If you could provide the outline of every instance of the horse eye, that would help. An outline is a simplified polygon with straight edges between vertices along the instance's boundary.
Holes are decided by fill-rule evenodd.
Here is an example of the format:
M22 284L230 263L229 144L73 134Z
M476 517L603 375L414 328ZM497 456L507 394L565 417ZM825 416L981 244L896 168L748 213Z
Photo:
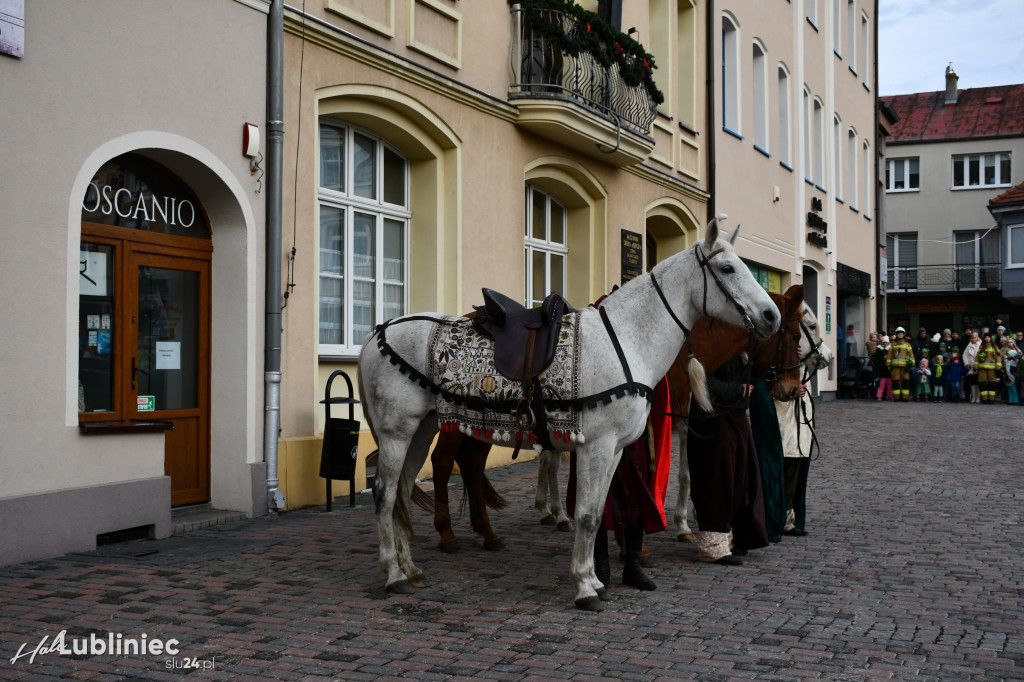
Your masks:
M733 266L729 264L726 264L721 267L722 272L726 274L730 274L734 272L734 270Z

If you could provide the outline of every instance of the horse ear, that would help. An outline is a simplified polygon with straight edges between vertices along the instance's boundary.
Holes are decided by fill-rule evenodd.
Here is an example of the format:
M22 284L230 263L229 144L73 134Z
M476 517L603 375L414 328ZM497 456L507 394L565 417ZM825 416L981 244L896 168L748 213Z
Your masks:
M738 235L740 227L740 224L737 224L736 228L732 232L728 238L729 243L734 245L736 239Z
M713 218L709 223L706 230L705 240L705 246L709 252L714 249L714 244L718 241L720 233L720 226L717 218Z

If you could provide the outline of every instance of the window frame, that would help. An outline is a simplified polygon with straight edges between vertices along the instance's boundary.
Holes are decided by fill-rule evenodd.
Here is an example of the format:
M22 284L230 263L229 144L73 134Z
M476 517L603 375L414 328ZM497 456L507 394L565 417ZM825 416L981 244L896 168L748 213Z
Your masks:
M721 100L722 112L722 126L725 131L741 139L742 135L741 75L739 47L741 42L740 27L738 21L728 13L722 13L722 22L721 38L722 46L722 96Z
M847 131L847 186L846 191L848 204L851 209L856 210L859 204L858 200L859 192L859 181L857 155L858 147L857 143L858 139L856 128L850 127Z
M1006 267L1009 269L1017 269L1024 268L1024 255L1019 262L1013 259L1013 247L1014 235L1017 230L1020 230L1021 240L1024 240L1024 223L1016 223L1006 225L1006 233L1007 237L1006 246ZM1022 241L1022 251L1024 251L1024 241Z
M373 131L330 117L320 117L318 124L317 189L316 220L318 259L317 280L316 334L319 356L349 358L357 357L363 345L354 340L354 281L368 279L355 276L356 215L371 216L373 220L373 319L370 324L371 328L398 315L388 315L385 305L385 286L396 284L385 278L385 226L388 221L399 222L402 228L402 281L397 283L402 286L401 316L409 311L410 276L411 200L410 184L411 162L401 150ZM322 285L325 276L332 275L321 267L323 251L321 217L324 206L342 212L341 276L336 278L342 280L340 327L341 343L321 342L325 297ZM342 165L344 175L342 191L321 186L320 165L323 150L319 132L324 125L345 132ZM356 148L353 142L357 134L374 141L374 171L373 186L375 198L356 196L354 183L355 164L351 161ZM404 163L402 183L404 205L387 202L384 198L385 152L397 155Z
M569 233L568 206L551 192L533 183L527 183L525 195L524 246L525 280L524 293L525 306L532 308L539 305L549 293L553 291L551 284L551 255L562 256L562 268L561 277L563 290L568 287ZM543 196L545 201L545 216L544 239L539 239L533 236L534 216L532 208L536 194ZM545 261L544 292L538 297L533 289L534 274L533 257L534 253L543 253ZM551 209L552 203L561 209L563 243L552 240ZM562 290L561 295L566 296L566 291Z
M760 40L755 39L752 44L752 60L753 78L752 91L754 135L753 146L766 155L770 155L769 132L770 117L769 112L769 99L767 73L767 49Z
M777 92L778 96L778 132L779 136L778 151L780 163L791 169L792 164L791 151L792 144L791 135L791 95L790 84L791 80L789 72L785 65L781 61L777 68L778 80Z
M962 154L956 154L951 157L951 189L955 191L979 189L989 189L1012 186L1012 152L1008 151L985 152ZM957 170L957 159L966 160L967 165L973 157L978 159L978 184L972 184L968 182L960 185L956 184ZM990 184L984 183L986 166L985 162L987 157L993 157L997 182ZM1005 157L1009 167L1006 174L1010 177L1004 182L999 182L1002 178L1002 157ZM965 164L963 175L964 180L969 181L969 167Z
M919 283L917 270L920 263L918 250L919 242L919 236L917 232L907 232L903 233L886 233L887 261L887 279L886 286L888 292L911 291L917 291ZM914 245L913 264L900 265L900 242ZM897 282L904 282L914 285L905 288L896 286ZM901 239L906 236L909 239Z
M920 192L920 157L902 157L886 158L886 165L885 188L886 193L895 193ZM904 187L900 188L894 187L897 181L896 172L896 165L901 164L903 169L902 178ZM911 171L911 165L916 162L918 167L917 174L917 183L915 187L910 185L913 174Z

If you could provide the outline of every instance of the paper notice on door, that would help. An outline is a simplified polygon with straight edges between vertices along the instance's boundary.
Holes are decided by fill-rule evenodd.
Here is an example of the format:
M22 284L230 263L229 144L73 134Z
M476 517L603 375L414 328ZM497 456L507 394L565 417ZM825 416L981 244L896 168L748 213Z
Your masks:
M164 342L158 341L156 344L156 356L155 369L160 370L181 370L181 342Z

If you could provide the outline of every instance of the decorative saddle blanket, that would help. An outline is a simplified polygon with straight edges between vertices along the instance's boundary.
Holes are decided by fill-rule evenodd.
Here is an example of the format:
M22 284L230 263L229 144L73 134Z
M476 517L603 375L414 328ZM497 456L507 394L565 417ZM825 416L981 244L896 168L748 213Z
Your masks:
M451 317L435 324L428 345L428 379L443 392L435 395L441 430L458 430L472 436L498 442L512 443L519 428L513 412L523 395L522 382L507 378L496 371L494 360L494 341L474 330L470 319ZM577 400L580 396L578 372L580 341L579 312L562 316L557 347L551 364L538 377L545 400ZM552 441L582 442L580 412L576 409L548 409L545 414ZM482 400L487 406L478 410Z

